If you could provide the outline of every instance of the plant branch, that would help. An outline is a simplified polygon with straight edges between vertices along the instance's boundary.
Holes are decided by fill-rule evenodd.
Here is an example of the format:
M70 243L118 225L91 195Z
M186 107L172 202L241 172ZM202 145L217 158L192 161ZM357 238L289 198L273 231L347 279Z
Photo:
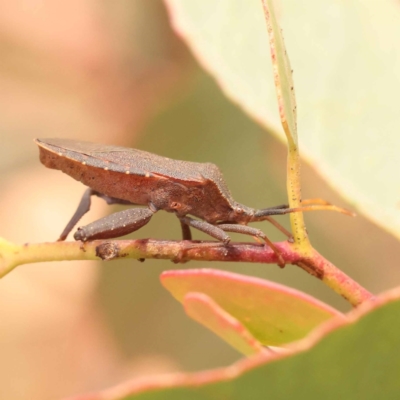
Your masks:
M288 146L287 175L287 189L290 208L298 208L302 207L301 192L301 164L297 136L297 116L296 103L292 73L281 30L276 19L272 0L261 0L263 6L269 37L270 50L279 110L282 126L286 135ZM290 215L295 249L304 256L302 260L296 264L309 273L317 277L355 306L371 298L371 294L329 262L313 249L309 240L302 213L297 212ZM326 202L320 199L316 199L317 204L325 204ZM318 209L318 205L311 208Z
M328 286L351 303L353 306L357 306L368 300L371 300L375 297L358 283L345 274L333 264L325 258L314 249L313 250L313 255L309 259L305 259L300 262L299 266L308 272L317 277Z
M291 67L287 54L281 30L277 22L274 12L273 4L272 0L262 0L262 3L268 31L271 57L279 111L282 126L286 135L288 146L287 173L287 185L288 201L291 208L297 208L301 207L301 163L298 145L297 134L297 121L296 102ZM312 248L307 233L302 212L297 212L290 215L291 226L296 248L301 251L304 256L310 256L312 253Z
M36 243L17 245L0 238L0 277L2 277L19 265L39 262L73 260L101 260L105 261L129 258L141 261L145 259L168 259L176 263L182 263L193 260L200 261L243 262L275 264L278 262L276 253L269 247L265 245L252 243L233 243L226 245L220 242L210 241L170 241L149 239L131 240L97 240L84 243L80 242L64 242ZM294 264L321 280L339 294L349 301L352 305L356 306L374 296L314 250L314 254L309 258L304 258L294 245L286 241L274 243L286 264Z

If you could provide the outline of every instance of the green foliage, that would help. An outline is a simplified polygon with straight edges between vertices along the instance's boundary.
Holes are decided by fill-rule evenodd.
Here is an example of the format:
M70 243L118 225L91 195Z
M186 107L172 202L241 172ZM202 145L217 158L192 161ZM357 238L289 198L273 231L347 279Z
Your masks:
M118 400L184 400L189 399L200 400L219 399L242 400L246 399L263 400L267 398L280 399L333 399L354 400L397 399L400 392L400 381L397 374L400 369L400 358L396 356L400 351L400 339L398 333L400 326L400 320L393 317L400 314L400 301L398 292L393 296L389 295L379 306L375 305L373 309L363 313L358 312L352 323L345 323L336 319L329 322L311 336L292 347L293 353L274 357L258 356L252 359L243 361L227 369L183 376L162 380L154 380L114 390L109 399Z
M298 108L299 141L303 156L307 156L332 185L357 206L359 210L400 238L400 214L398 208L398 185L394 184L399 168L399 159L396 152L400 147L400 136L395 133L399 126L398 97L400 90L400 41L396 40L400 35L400 10L395 2L322 1L314 0L306 3L293 0L280 0L276 5L278 18L294 72L294 79ZM214 1L167 0L174 25L202 64L216 79L226 94L243 107L248 113L268 127L273 127L282 138L270 57L267 45L269 40L260 1L222 0L216 5Z

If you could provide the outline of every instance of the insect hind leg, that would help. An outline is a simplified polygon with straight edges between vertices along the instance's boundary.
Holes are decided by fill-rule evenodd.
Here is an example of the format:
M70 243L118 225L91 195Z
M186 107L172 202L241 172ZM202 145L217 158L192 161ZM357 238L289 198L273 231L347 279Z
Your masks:
M83 227L78 228L74 235L75 240L79 240L84 241L100 239L110 239L126 235L139 229L149 222L154 213L153 211L148 208L131 208L129 209L114 213L91 223Z
M133 204L128 201L118 199L107 196L100 193L90 188L88 188L84 193L78 206L77 209L68 223L61 234L57 241L64 241L67 237L74 227L85 214L90 210L91 202L91 196L94 195L103 199L110 205L115 204L127 204L125 205Z

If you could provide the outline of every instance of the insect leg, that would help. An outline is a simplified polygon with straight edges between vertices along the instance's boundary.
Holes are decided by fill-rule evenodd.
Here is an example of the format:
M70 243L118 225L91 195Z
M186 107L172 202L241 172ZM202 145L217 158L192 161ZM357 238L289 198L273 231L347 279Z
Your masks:
M113 204L133 204L128 201L118 199L107 196L95 191L89 187L84 193L79 204L77 209L65 228L64 229L59 238L58 241L64 241L68 235L81 218L85 214L90 210L91 202L91 196L94 195L103 199L110 205Z
M271 241L265 234L265 233L258 229L244 225L234 224L222 224L217 226L224 231L228 232L232 232L250 235L256 238L262 238L274 252L278 259L278 265L283 268L285 265L285 263L281 253Z
M132 205L136 204L129 201L115 198L114 198L92 190L92 194L96 196L105 200L108 205L116 204L125 205Z
M91 203L91 197L94 193L93 189L88 188L84 193L79 204L77 209L72 217L64 229L59 238L58 241L64 241L73 228L76 224L81 218L81 217L89 211Z
M186 216L184 217L178 217L183 224L190 226L203 232L225 243L229 243L230 237L220 228L205 221L197 220Z
M100 219L83 227L78 228L74 235L75 240L81 240L83 241L99 239L108 239L123 236L135 231L147 224L150 220L154 213L148 208L133 208L115 213Z
M274 226L286 236L287 236L289 242L293 242L293 235L284 227L271 217L269 216L265 216L264 219L271 223Z
M190 228L190 226L182 221L181 219L180 221L181 227L183 240L192 240L192 236Z

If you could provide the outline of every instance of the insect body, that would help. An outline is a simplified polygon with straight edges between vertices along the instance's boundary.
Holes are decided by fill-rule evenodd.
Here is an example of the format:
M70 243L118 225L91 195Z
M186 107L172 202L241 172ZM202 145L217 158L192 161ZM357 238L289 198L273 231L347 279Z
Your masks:
M272 215L280 215L299 210L281 206L257 210L238 203L233 199L218 167L210 163L197 163L170 159L140 150L64 139L36 139L40 152L40 160L46 167L60 170L89 187L84 194L78 208L58 240L64 240L82 216L89 210L91 196L95 195L102 198L109 204L142 205L146 208L133 208L115 213L78 229L74 235L75 240L107 239L125 235L134 231L148 223L155 212L162 210L173 213L180 219L184 239L191 239L190 227L198 229L227 244L231 240L226 232L237 232L264 239L274 248L272 244L261 230L246 225L250 222L266 220Z

